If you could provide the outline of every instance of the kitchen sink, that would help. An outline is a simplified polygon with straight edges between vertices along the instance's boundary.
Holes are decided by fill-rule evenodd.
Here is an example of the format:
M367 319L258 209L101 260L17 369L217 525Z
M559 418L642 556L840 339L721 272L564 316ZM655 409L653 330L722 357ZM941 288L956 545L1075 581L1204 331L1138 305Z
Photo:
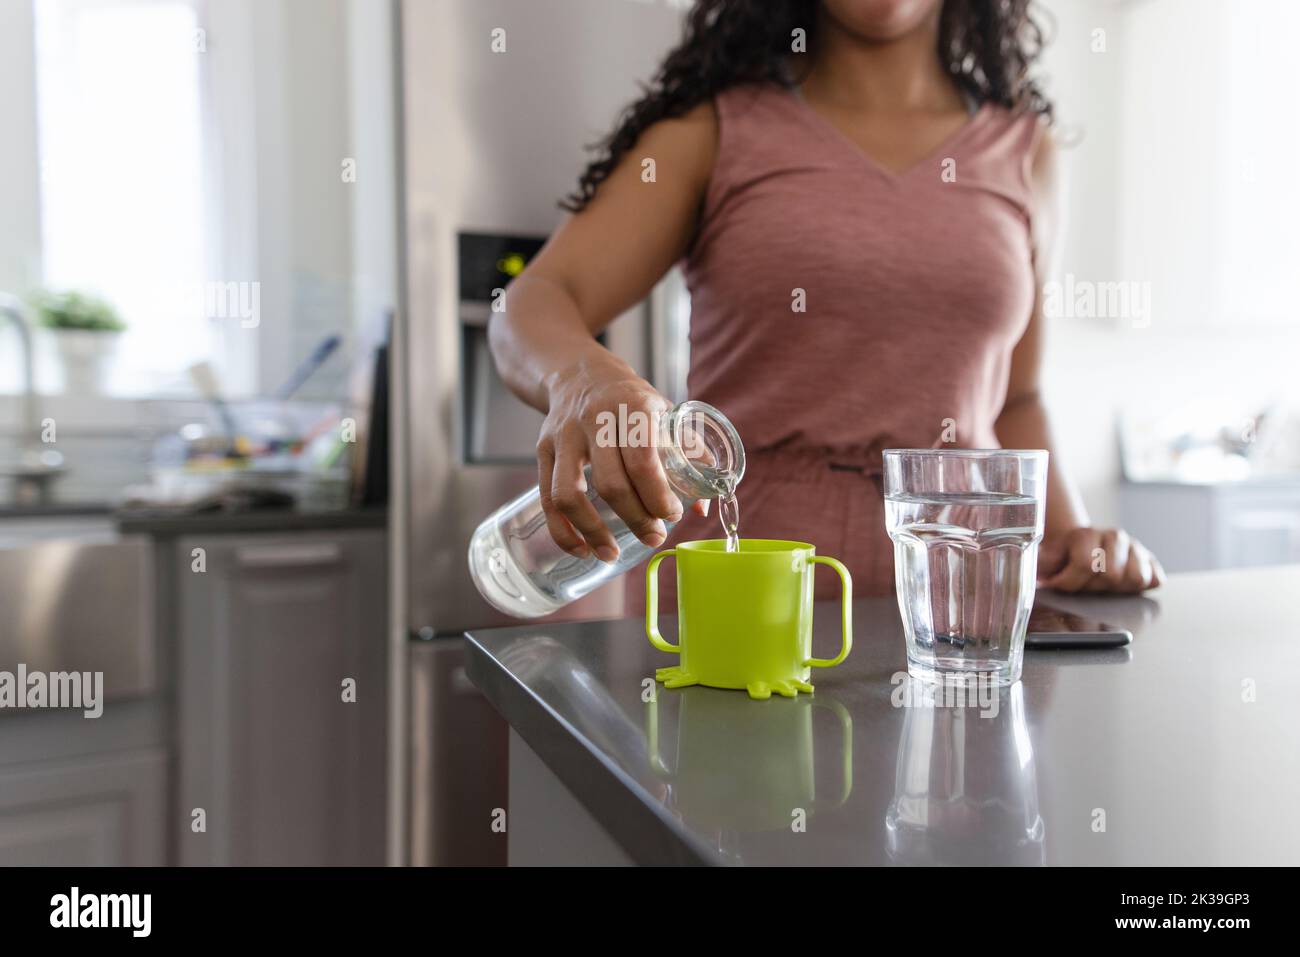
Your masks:
M21 663L30 672L102 672L104 700L145 695L156 687L155 592L152 543L146 536L119 536L111 517L42 515L22 518L0 517L0 671L14 672Z

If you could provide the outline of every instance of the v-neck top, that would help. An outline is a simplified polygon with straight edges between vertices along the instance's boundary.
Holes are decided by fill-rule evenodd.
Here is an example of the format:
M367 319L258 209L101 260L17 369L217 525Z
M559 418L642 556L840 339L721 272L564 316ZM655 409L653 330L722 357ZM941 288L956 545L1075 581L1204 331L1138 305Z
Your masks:
M682 266L691 297L689 390L692 397L717 406L736 424L749 458L740 493L742 536L791 538L813 542L821 553L847 559L863 593L887 591L893 578L877 483L884 447L997 447L993 425L1004 403L1012 350L1027 327L1034 301L1031 161L1041 122L986 103L941 145L900 174L885 169L787 87L769 83L734 86L715 97L720 139L698 231ZM717 537L716 519L686 519L673 538ZM809 492L816 482L845 482L840 495L833 485Z
M748 451L789 445L832 450L930 446L941 441L945 420L953 419L952 444L979 448L997 445L992 427L1004 400L1011 351L1027 327L1034 299L1031 162L1040 122L985 104L941 146L899 175L884 169L790 90L773 83L730 87L716 97L719 137L715 166L705 194L699 229L683 266L691 300L689 389L692 397L715 404L735 422Z
M855 152L869 165L876 167L879 172L888 179L898 180L917 170L932 171L935 162L948 157L952 145L960 140L970 126L975 123L986 109L991 108L988 104L980 104L965 95L967 117L960 127L944 138L940 144L930 149L919 159L912 161L904 170L894 170L880 162L811 106L798 88L792 86L789 91L799 108L805 112L811 123L821 128L829 138L842 141L847 148Z

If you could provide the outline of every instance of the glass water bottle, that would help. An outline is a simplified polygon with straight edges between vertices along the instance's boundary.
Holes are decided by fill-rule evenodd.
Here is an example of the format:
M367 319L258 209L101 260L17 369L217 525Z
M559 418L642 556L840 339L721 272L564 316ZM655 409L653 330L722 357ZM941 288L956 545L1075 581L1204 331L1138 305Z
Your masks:
M607 503L595 493L587 470L587 496L614 536L620 554L613 563L604 563L593 555L579 559L560 548L550 536L537 485L501 507L481 523L470 542L468 557L471 575L480 593L492 606L512 616L529 618L547 615L580 598L646 559L655 550L641 542ZM733 425L716 409L702 402L686 401L660 417L654 443L667 480L685 509L699 499L730 498L743 476L745 462L743 446Z

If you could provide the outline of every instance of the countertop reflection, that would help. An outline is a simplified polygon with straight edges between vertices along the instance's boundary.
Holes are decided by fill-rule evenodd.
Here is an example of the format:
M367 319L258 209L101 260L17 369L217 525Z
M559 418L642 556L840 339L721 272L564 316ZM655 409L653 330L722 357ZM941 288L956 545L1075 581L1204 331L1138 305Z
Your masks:
M854 651L844 666L818 674L815 696L752 702L745 694L698 687L670 691L649 679L669 658L650 648L639 620L527 626L470 633L469 674L527 743L632 858L641 863L780 864L1293 864L1300 859L1300 830L1287 811L1300 785L1300 706L1290 687L1300 659L1300 617L1283 599L1300 587L1300 567L1176 576L1152 598L1073 598L1070 606L1124 622L1136 638L1126 650L1027 651L1023 681L988 697L940 695L906 677L901 624L892 598L857 602ZM815 647L831 646L838 622L832 608L818 608Z

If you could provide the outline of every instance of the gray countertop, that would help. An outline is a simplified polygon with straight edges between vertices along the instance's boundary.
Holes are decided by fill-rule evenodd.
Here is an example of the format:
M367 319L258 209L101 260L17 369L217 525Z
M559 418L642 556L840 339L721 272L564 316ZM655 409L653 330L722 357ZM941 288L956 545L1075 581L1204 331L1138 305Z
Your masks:
M160 537L207 533L284 532L362 528L386 528L388 509L381 507L327 510L274 509L243 511L219 511L195 513L142 509L125 509L117 511L114 516L119 530L125 534L146 534Z
M0 506L0 523L9 522L58 521L66 519L103 518L112 522L122 534L143 534L163 537L196 533L225 533L299 531L386 527L388 514L386 506L321 510L279 509L236 511L187 512L179 510L136 508L118 508L110 504L85 502L24 506Z
M1021 683L971 707L904 699L919 686L906 679L901 625L893 598L857 602L854 650L843 666L815 673L816 695L752 702L744 693L696 687L643 694L647 677L674 660L649 646L641 621L609 621L475 631L469 635L468 674L534 751L632 858L641 863L847 864L1122 864L1199 865L1300 863L1300 697L1294 688L1300 668L1300 567L1178 575L1150 598L1050 598L1057 605L1078 607L1129 626L1136 638L1128 649L1101 651L1028 651ZM837 609L817 607L814 646L828 649L836 642Z
M36 518L49 518L103 516L111 516L114 511L114 506L106 502L72 502L26 505L0 504L0 521Z

